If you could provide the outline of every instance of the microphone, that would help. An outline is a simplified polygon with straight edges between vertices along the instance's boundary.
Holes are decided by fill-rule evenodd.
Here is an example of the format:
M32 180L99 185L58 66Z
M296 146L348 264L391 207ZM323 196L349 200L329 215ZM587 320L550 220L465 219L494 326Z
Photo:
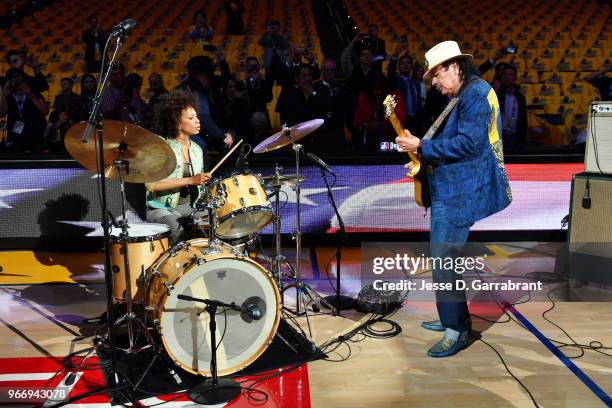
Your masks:
M254 296L247 299L239 306L234 303L228 305L221 302L198 298L187 295L179 294L176 297L181 300L200 302L208 304L213 303L217 303L224 307L230 308L232 310L240 312L240 316L244 322L250 323L254 320L260 320L265 315L266 309L265 301L260 297Z
M137 24L136 20L132 19L127 19L119 23L114 27L113 28L110 34L111 36L113 35L120 34L125 36L131 33Z
M88 143L89 136L93 133L95 129L95 125L92 122L88 122L87 126L83 135L82 142L84 143Z
M312 153L307 153L307 157L317 164L319 167L326 171L335 176L335 174L327 164L320 158Z
M254 296L245 300L240 307L241 311L240 315L243 321L249 323L255 320L260 320L265 314L266 309L264 300L260 297Z
M236 164L236 170L241 172L244 173L245 169L248 165L246 158L248 154L246 152L247 148L247 144L243 144L240 149L239 157L238 158Z
M590 187L589 183L589 179L586 180L585 190L584 194L582 198L582 207L585 209L590 209L591 207Z

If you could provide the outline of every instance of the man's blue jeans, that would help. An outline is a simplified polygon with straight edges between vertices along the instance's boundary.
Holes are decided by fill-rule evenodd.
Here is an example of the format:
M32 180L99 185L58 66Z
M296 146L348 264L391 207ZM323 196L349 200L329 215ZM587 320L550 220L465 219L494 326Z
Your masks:
M458 227L452 224L448 218L442 201L432 201L431 210L430 242L431 256L434 260L433 269L433 283L452 283L453 290L436 290L436 304L441 324L445 327L461 332L469 330L469 314L464 290L455 290L455 280L463 278L452 268L444 268L444 262L436 261L449 257L455 259L460 256L463 246L467 239L471 225Z

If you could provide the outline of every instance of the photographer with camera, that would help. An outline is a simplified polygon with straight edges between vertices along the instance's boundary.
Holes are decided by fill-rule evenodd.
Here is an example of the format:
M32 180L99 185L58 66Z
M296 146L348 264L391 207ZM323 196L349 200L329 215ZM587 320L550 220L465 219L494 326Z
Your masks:
M273 20L266 25L266 30L257 43L264 48L262 65L266 71L266 77L270 79L273 83L281 78L283 68L286 64L286 59L285 52L289 47L289 43L286 37L281 34L280 29L280 22Z
M7 150L30 152L32 150L41 150L43 146L43 135L46 125L46 116L49 112L49 108L43 96L32 88L22 71L16 68L10 68L6 74L6 80L0 100L0 116L7 115L7 138L3 147Z
M517 50L517 46L511 43L507 46L502 47L498 50L496 52L493 57L490 58L486 61L477 67L481 76L494 67L499 59L501 59L507 55L512 55L516 54Z
M294 78L296 77L299 70L305 64L310 66L311 71L314 80L319 79L321 74L314 55L309 49L297 44L291 44L287 52L286 60L286 64L283 68L282 73L282 78L280 81L282 86L290 86L294 84Z
M368 28L368 32L362 37L362 41L365 46L369 49L372 55L372 59L375 64L382 64L387 54L386 51L386 46L385 42L382 38L378 37L378 26L375 24L370 24Z
M267 135L270 128L271 124L267 108L267 104L272 101L273 97L272 88L272 81L261 75L259 62L255 56L249 56L246 60L247 77L242 82L242 88L246 91L250 104L250 117L249 122L254 134L255 140L259 140L258 136Z
M23 78L30 86L33 92L41 93L48 90L49 86L44 74L41 73L40 67L33 55L27 55L27 49L23 48L20 50L10 50L6 53L5 58L8 64L13 68L21 71ZM25 72L25 67L31 68L34 73L34 76L27 75ZM9 79L7 74L0 85L4 86L5 81Z
M345 87L346 93L346 107L345 118L349 127L355 112L355 107L358 96L365 88L366 77L372 72L381 73L380 69L380 65L375 68L372 62L372 54L367 45L363 40L365 34L357 34L347 46L341 55L341 67L347 80Z
M108 32L102 30L100 25L96 17L94 16L89 18L90 28L82 32L82 40L85 44L85 49L84 58L86 65L86 73L96 73L100 72L102 55L108 36Z

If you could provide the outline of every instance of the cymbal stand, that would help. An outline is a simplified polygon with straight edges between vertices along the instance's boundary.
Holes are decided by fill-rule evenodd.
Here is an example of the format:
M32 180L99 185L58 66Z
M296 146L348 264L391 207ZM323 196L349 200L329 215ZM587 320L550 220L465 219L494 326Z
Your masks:
M129 176L129 160L123 160L124 155L127 150L127 146L122 142L119 147L119 158L113 161L113 165L117 170L119 178L121 193L121 197L122 219L117 223L122 232L119 235L123 257L124 274L126 287L125 294L126 313L115 321L116 326L126 321L128 338L128 348L123 351L131 354L148 348L154 345L154 341L149 334L145 324L136 316L133 310L131 280L128 243L129 241L129 224L126 213L126 205L125 182L123 178L124 171ZM136 326L144 334L148 344L137 350L135 339Z
M275 256L271 268L273 277L276 281L279 289L282 290L283 285L282 272L281 268L283 263L286 259L281 253L281 226L280 203L280 198L281 182L271 187L274 191L273 195L276 195L275 206L275 210L273 218L273 227L275 239ZM275 169L275 176L280 176L281 169L277 162ZM284 293L281 291L281 303L284 303Z
M303 146L293 142L290 128L283 127L285 134L291 143L295 153L296 173L296 182L295 186L296 196L296 229L295 233L296 249L295 282L282 290L295 286L296 290L296 309L293 313L297 316L306 314L306 303L304 300L304 310L301 310L300 303L302 302L301 297L306 296L310 301L310 303L314 303L313 307L313 311L318 312L319 308L316 301L324 305L331 310L333 315L338 315L337 309L327 301L310 286L302 282L300 273L301 253L301 240L300 217L300 196L301 192L300 169L300 155Z

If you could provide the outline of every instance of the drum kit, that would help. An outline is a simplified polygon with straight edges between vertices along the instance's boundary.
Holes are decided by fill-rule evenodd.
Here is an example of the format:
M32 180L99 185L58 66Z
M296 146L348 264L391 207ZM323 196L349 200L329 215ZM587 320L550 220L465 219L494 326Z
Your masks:
M68 132L65 139L66 148L73 158L86 168L97 173L104 171L105 176L120 182L122 217L118 220L112 219L108 226L112 279L107 279L107 285L112 284L113 307L123 310L123 314L108 325L127 332L127 347L119 350L129 354L152 348L171 370L172 363L186 371L212 379L217 391L224 379L217 379L217 375L225 376L241 370L257 359L266 349L276 335L283 310L303 316L309 307L316 312L321 304L335 312L334 307L302 281L300 273L301 234L300 229L300 185L305 179L300 173L299 163L302 146L297 142L322 126L323 120L318 119L288 127L267 138L253 149L253 153L264 153L290 145L295 152L296 174L284 175L277 165L273 175L265 177L245 171L222 178L211 179L195 206L194 213L208 211L208 230L202 236L172 244L167 225L146 223L129 224L126 215L125 183L148 183L168 177L177 165L174 153L162 138L138 126L118 121L104 120L104 164L99 164L98 135L93 135L95 143L83 143L81 137L86 130L87 122L76 124ZM295 240L296 244L296 259L293 267L282 254L281 236L280 193L282 185L289 185L296 191L297 203ZM275 239L275 256L268 259L270 271L261 265L252 254L251 244L262 229L272 222ZM285 304L284 293L290 288L296 289L295 308ZM216 328L215 312L223 313L222 327ZM298 352L288 341L280 336L287 346ZM292 273L283 272L284 263ZM199 403L212 399L193 399ZM223 333L220 339L214 335L219 331ZM268 201L275 196L274 206ZM222 160L226 160L233 149Z

